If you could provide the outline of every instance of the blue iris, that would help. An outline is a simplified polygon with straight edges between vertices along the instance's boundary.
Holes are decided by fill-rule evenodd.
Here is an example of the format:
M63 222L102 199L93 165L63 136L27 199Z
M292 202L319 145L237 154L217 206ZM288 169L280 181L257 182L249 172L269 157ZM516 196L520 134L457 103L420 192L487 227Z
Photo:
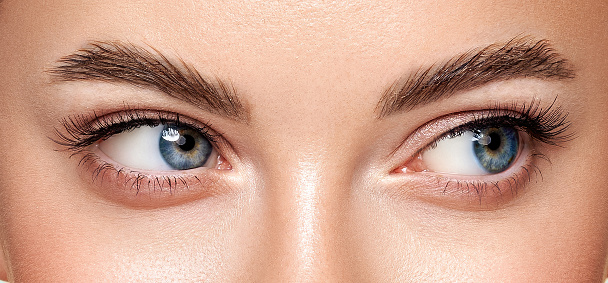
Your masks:
M208 160L213 150L212 146L208 139L203 136L200 132L185 126L172 126L168 125L163 128L161 137L159 141L159 146L161 155L168 165L177 170L184 170L203 166Z
M476 139L473 143L474 152L481 166L489 173L499 173L505 171L517 157L519 148L519 137L516 129L508 127L492 127L474 131Z

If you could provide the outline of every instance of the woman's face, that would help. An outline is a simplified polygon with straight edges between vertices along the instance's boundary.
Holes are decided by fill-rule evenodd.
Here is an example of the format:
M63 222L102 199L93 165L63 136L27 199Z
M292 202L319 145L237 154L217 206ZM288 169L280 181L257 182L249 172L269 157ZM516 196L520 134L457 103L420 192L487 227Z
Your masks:
M608 236L607 158L608 136L604 123L608 120L608 5L600 1L347 1L247 1L231 3L224 1L27 1L5 0L0 6L0 184L0 232L5 278L17 281L166 281L171 280L305 282L476 281L591 281L603 278Z

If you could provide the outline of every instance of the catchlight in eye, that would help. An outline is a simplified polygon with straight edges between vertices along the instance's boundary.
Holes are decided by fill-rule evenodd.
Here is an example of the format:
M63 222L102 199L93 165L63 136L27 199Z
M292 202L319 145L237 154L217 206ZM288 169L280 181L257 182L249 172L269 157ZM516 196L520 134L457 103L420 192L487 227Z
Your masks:
M500 173L508 169L519 154L519 135L516 129L509 127L490 127L486 128L466 131L460 133L448 135L438 141L432 146L421 154L421 161L424 165L424 171L428 171L440 173L467 175L483 175Z

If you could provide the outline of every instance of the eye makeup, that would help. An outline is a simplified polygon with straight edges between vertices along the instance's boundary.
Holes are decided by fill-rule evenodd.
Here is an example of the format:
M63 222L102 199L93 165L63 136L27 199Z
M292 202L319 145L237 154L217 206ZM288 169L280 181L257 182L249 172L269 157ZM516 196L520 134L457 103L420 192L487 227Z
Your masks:
M470 209L491 209L506 203L520 192L529 183L543 178L538 164L539 159L549 161L548 157L542 153L545 146L559 146L575 137L571 131L567 112L562 108L555 105L555 101L542 108L540 100L534 99L530 103L518 104L498 104L483 110L453 113L436 119L422 126L409 136L402 146L410 147L416 144L426 144L413 153L406 161L391 171L393 177L404 178L401 189L414 194L424 199L457 208ZM492 147L487 139L485 144L479 144L479 136L474 136L485 131L493 133L495 138L503 137L502 140L505 144L505 134L512 139L507 144L515 147L509 149L508 154L517 153L503 170L467 171L461 168L464 164L454 164L451 170L434 170L425 159L430 152L447 141L457 138L465 138L470 135L469 146L459 147L455 150L465 150L474 157L480 152L479 147ZM481 154L488 160L478 160L477 167L488 161L501 161L486 148ZM445 162L456 160L449 155L464 156L459 152L451 152L443 150L438 160ZM505 151L504 146L492 149ZM461 172L476 172L463 174Z
M100 192L107 197L134 206L147 206L170 205L194 197L203 197L216 195L229 191L225 178L225 172L231 172L231 166L222 153L228 151L229 146L222 136L207 125L176 113L142 109L130 109L126 106L126 110L100 115L96 114L71 116L61 120L61 129L56 129L56 137L51 139L75 156L80 157L79 166L91 175L92 180ZM158 158L154 159L155 151L144 149L157 147ZM141 136L131 143L125 141L133 138L128 136ZM160 161L162 166L156 168L150 164ZM206 157L200 162L195 161L198 156ZM158 136L147 134L150 132L158 132Z
M539 100L533 100L529 103L504 105L499 104L480 110L452 113L433 120L420 127L404 141L400 148L409 147L412 154L392 170L390 176L401 179L397 182L402 191L413 192L419 197L444 203L451 203L455 206L466 206L479 208L490 203L506 203L530 182L542 177L537 161L549 159L542 152L543 146L558 146L573 138L567 112L553 103L542 108ZM208 125L172 112L143 109L130 109L126 109L102 115L97 114L70 116L61 121L62 127L56 130L56 136L53 140L75 156L80 156L79 166L87 171L105 194L119 195L121 199L136 202L142 195L152 199L173 199L167 203L180 201L181 196L204 195L212 196L229 191L226 180L232 166L223 156L231 150L228 142ZM139 169L114 159L100 144L121 135L145 128L149 129L162 128L162 138L174 138L171 134L179 129L200 140L205 139L217 154L203 154L214 158L209 162L203 162L204 167L192 166L179 167L187 170L161 170ZM425 161L425 154L447 140L470 133L480 133L492 128L488 133L510 133L506 136L516 137L513 157L505 170L494 170L486 174L462 174L434 171ZM179 153L183 145L170 144L166 147L172 154Z

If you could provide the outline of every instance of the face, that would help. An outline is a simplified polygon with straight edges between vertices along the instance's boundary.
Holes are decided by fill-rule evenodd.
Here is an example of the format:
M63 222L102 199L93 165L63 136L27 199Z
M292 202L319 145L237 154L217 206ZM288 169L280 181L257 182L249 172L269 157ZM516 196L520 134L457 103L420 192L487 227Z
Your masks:
M608 75L608 5L599 1L454 1L440 5L432 1L264 2L187 1L181 4L165 1L43 1L5 1L0 4L0 139L0 235L2 250L1 278L17 281L164 281L168 280L306 282L481 281L596 281L603 278L608 237L607 153L608 89L604 76Z

